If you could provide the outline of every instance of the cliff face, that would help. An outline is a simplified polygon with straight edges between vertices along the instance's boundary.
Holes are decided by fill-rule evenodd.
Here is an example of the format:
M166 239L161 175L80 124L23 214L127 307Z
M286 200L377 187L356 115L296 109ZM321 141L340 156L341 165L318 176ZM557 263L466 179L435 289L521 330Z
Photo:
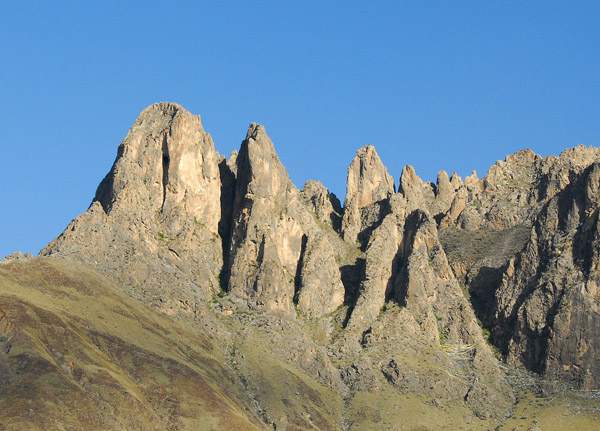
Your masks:
M330 270L336 267L335 257L332 247L307 206L300 192L291 181L262 125L252 124L237 156L237 174L233 202L231 235L225 271L228 275L226 289L237 297L246 300L249 308L292 313L294 301L307 314L317 316L333 311L343 302L344 292L339 272Z
M73 221L62 234L42 251L42 255L74 255L83 260L94 263L112 278L129 287L134 295L171 313L180 311L193 312L219 290L218 274L222 266L222 253L218 230L221 213L220 201L221 182L218 162L219 158L209 134L204 131L199 117L174 104L159 103L151 106L143 111L119 147L117 157L111 171L101 183L89 209Z
M121 290L164 313L172 314L219 341L259 418L277 429L350 429L351 421L366 424L366 418L350 408L366 396L378 403L416 393L431 400L441 409L456 403L483 420L499 422L515 399L488 341L495 342L510 363L588 389L600 388L598 361L599 319L598 267L599 149L578 147L544 159L525 149L495 164L481 180L475 173L465 179L440 171L436 184L422 181L412 166L403 167L397 193L394 182L372 145L359 149L348 170L347 194L342 208L338 199L317 181L308 181L301 192L290 180L263 126L252 123L239 149L226 158L219 155L199 119L176 104L159 103L144 110L121 145L112 169L102 182L89 209L73 221L62 234L41 251L41 256L74 259L91 264ZM313 388L315 399L290 396L285 403L268 392L284 386ZM326 415L317 399L330 399ZM270 369L286 369L274 377ZM250 340L262 343L257 351ZM460 358L447 354L458 350Z
M372 228L373 224L378 222L385 210L386 202L395 191L394 182L380 159L373 146L366 146L358 150L348 170L347 185L347 192L344 204L344 213L342 223L342 237L351 244L358 240L364 241L365 236Z
M586 389L597 388L600 384L600 369L598 364L600 295L598 287L598 253L599 249L598 214L600 199L600 164L594 163L548 202L537 217L524 250L510 260L504 273L500 287L496 293L496 318L494 337L505 351L510 361L522 363L532 370L558 378L567 379Z

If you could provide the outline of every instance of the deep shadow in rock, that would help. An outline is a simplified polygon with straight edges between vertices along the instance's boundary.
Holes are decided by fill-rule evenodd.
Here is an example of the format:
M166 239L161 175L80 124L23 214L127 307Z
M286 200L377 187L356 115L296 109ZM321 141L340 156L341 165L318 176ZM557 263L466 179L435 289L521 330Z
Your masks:
M492 327L494 323L495 295L498 288L501 282L505 267L497 267L497 268L482 265L468 284L469 298L476 315L484 327L488 328Z
M231 236L233 204L235 196L236 180L235 175L228 165L226 160L222 159L219 164L219 169L221 181L221 218L218 225L218 232L222 242L222 250L223 264L219 276L219 282L221 290L228 291L229 287L230 267L230 256Z
M334 211L330 214L330 218L332 225L333 229L339 234L341 234L342 223L343 215L343 210L340 201L334 193L329 193L328 198L331 204Z
M365 273L365 266L366 262L364 258L357 258L353 265L345 265L340 268L341 279L345 290L344 305L348 306L348 310L343 322L343 327L346 327L358 299L360 283L364 279Z
M301 287L302 289L302 269L303 269L306 250L308 239L307 235L303 235L302 238L300 257L298 261L294 281L294 288L293 303L297 306Z

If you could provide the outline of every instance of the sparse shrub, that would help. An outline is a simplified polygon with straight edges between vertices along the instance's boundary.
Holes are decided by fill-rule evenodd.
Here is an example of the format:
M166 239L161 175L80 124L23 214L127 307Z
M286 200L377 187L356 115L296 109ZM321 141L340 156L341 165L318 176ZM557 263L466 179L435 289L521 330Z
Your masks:
M445 345L447 343L447 339L445 334L440 330L439 335L440 343L441 345Z

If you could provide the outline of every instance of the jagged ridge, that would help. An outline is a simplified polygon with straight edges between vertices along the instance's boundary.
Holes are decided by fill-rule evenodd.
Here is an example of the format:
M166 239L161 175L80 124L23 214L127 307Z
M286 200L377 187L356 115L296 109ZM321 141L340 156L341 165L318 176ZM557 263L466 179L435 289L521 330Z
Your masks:
M454 173L439 172L436 184L423 182L410 165L403 168L397 193L394 182L372 146L360 148L349 168L345 207L318 182L308 182L300 192L292 183L262 125L251 124L239 150L226 159L218 154L198 118L176 104L160 103L144 110L119 148L114 167L100 185L91 207L41 252L42 256L68 255L92 263L133 296L168 313L197 318L212 304L225 316L255 315L280 319L300 328L299 313L323 325L325 340L316 343L303 333L296 333L299 343L315 352L312 359L298 362L298 357L282 352L273 354L326 385L338 388L346 404L360 393L370 392L383 381L401 391L424 393L435 400L460 401L483 418L499 418L513 401L513 395L483 334L482 322L511 361L591 389L600 385L598 372L593 366L600 334L597 326L585 324L582 317L597 312L594 230L598 204L591 185L586 196L570 190L590 176L585 169L600 157L599 149L580 147L544 159L525 149L494 165L481 181L475 173L463 181ZM528 259L538 245L541 231L545 241L563 241L561 250L572 245L585 292L584 298L560 294L540 308L532 298L548 289L537 281L548 267L545 258ZM407 344L412 352L423 359L428 349L444 346L475 346L467 365L461 363L460 379L448 378L434 370L455 366L435 358L426 372L407 365L421 383L417 384L396 366L405 359ZM584 207L585 216L560 215L552 222L546 214L554 206ZM585 353L564 356L560 352L573 350L570 334L584 328ZM559 272L569 267L567 263L552 273L554 286L565 282ZM573 328L568 309L583 304ZM531 316L537 312L541 317L532 330ZM214 336L217 323L203 328ZM564 204L566 196L573 197L573 203ZM397 340L391 347L381 340ZM282 335L284 344L293 342Z

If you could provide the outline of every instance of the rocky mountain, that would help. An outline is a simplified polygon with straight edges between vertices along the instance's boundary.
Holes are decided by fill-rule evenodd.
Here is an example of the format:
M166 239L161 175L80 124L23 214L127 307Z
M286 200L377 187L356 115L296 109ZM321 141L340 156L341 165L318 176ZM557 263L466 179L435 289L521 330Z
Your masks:
M308 181L301 191L291 182L264 127L252 122L240 147L227 158L218 154L199 118L173 103L158 103L143 111L119 147L114 165L100 185L90 207L36 257L13 255L0 262L0 401L3 407L0 423L6 429L208 429L344 430L509 429L553 424L551 429L568 429L576 415L581 430L600 421L598 352L600 343L598 277L600 185L600 149L577 147L544 159L525 149L495 164L481 180L475 173L465 179L440 171L436 184L422 181L411 166L404 166L397 186L372 145L359 149L349 168L344 205L318 181ZM538 395L554 394L531 408L531 391Z

